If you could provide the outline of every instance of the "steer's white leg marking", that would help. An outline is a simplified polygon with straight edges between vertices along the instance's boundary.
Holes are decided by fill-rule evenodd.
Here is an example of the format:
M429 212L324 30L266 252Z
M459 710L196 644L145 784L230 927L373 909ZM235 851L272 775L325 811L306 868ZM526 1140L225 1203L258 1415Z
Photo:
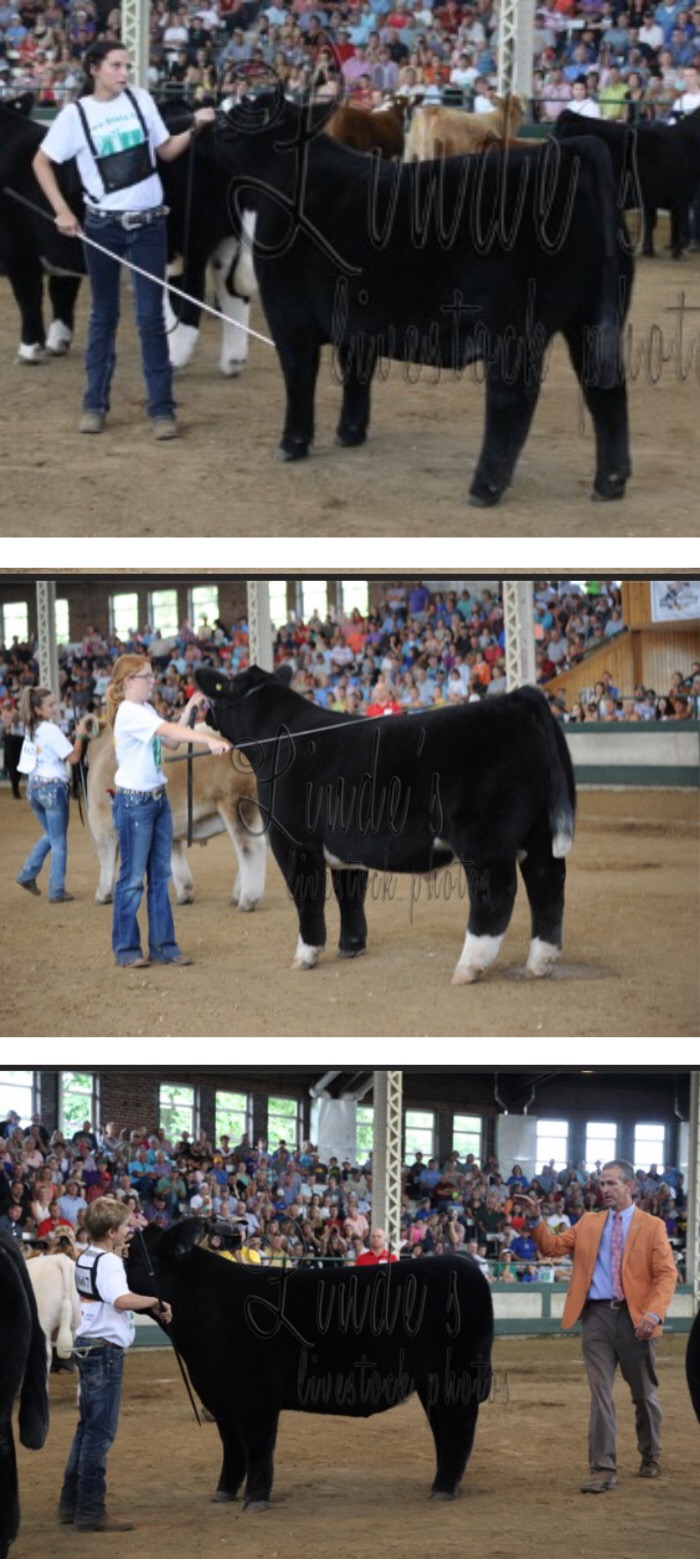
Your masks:
M550 974L556 961L559 957L561 949L557 945L546 942L536 937L531 940L529 955L526 966L526 975L533 977L543 977Z
M297 949L295 958L291 968L294 970L311 969L315 966L320 952L322 948L309 945L303 941L301 935L298 936Z
M227 322L222 325L222 341L219 365L221 374L230 378L239 375L247 362L249 341L247 330L238 328L239 324L248 327L250 320L250 306L247 294L243 296L233 295L227 283L238 254L239 258L234 275L234 284L238 292L245 292L238 284L240 264L240 245L237 239L231 237L219 243L211 259L217 305Z
M72 330L62 321L57 319L52 322L49 328L46 341L46 348L52 355L63 355L67 352L72 340Z
M100 828L92 827L91 830L100 865L100 875L95 897L96 903L111 903L113 896L113 892L116 875L118 848L118 839L109 819L109 826Z
M18 355L21 361L30 364L34 364L42 362L45 358L45 349L41 343L36 343L30 344L20 343Z
M234 275L234 284L238 293L246 298L257 293L258 289L253 257L253 248L257 219L257 215L253 212L243 210L239 255Z
M172 327L166 326L168 333L168 349L171 366L177 370L187 366L193 356L199 335L199 331L197 327L176 322Z
M477 936L468 931L460 958L453 974L451 983L457 985L474 982L480 978L495 960L503 939L503 934L494 937L489 935Z
M184 847L185 843L182 839L173 839L171 855L171 864L176 900L179 904L193 903L195 894L194 883Z

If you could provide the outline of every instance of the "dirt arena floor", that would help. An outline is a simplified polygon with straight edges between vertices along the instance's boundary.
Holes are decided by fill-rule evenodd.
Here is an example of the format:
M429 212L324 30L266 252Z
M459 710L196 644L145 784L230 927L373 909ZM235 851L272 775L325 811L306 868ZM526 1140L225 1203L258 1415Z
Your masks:
M72 805L67 884L76 897L72 904L49 905L45 865L40 900L24 892L12 881L38 832L27 803L18 803L4 787L0 793L0 915L3 925L3 965L12 977L6 981L1 1013L6 1035L18 1036L361 1036L687 1036L700 1030L700 982L697 941L700 886L697 793L589 791L581 794L578 832L569 867L564 958L551 980L531 982L521 979L530 937L526 898L521 884L512 923L498 960L485 983L453 988L449 980L463 943L468 913L461 873L444 871L431 894L425 881L407 877L371 878L368 896L369 947L365 957L349 961L336 958L338 922L335 901L328 905L328 946L315 971L291 972L297 937L296 914L272 856L263 904L251 914L239 914L228 901L236 865L228 840L222 836L191 851L196 896L194 905L176 907L176 929L181 946L196 959L191 968L116 969L110 952L111 908L93 903L98 873L90 836Z
M211 1503L220 1468L219 1439L215 1424L196 1425L172 1352L160 1348L128 1355L120 1427L109 1461L109 1509L135 1522L133 1533L99 1539L100 1550L123 1559L171 1559L172 1554L207 1555L235 1552L239 1559L305 1558L368 1559L378 1553L422 1559L454 1559L467 1553L491 1559L537 1559L544 1553L593 1554L599 1559L657 1559L662 1552L679 1559L694 1559L698 1551L698 1503L700 1496L700 1429L692 1413L683 1374L684 1336L662 1338L657 1357L664 1422L664 1474L658 1482L639 1482L631 1401L618 1376L619 1485L605 1496L582 1496L578 1487L585 1476L588 1393L577 1339L560 1337L499 1339L494 1354L496 1377L493 1400L481 1409L475 1447L458 1499L438 1505L427 1498L434 1467L433 1441L418 1399L364 1422L287 1413L281 1417L272 1503L266 1514L245 1514L241 1506ZM11 1559L74 1559L79 1541L92 1551L96 1545L56 1522L57 1496L76 1418L74 1376L51 1377L51 1428L42 1453L19 1452L22 1525Z
M447 373L437 384L428 370L409 383L404 366L394 363L374 390L371 438L361 450L339 450L333 443L340 394L328 359L322 366L317 398L317 435L312 459L288 467L274 458L283 416L282 379L273 350L254 339L248 369L239 381L223 380L218 372L219 326L207 318L196 360L179 377L177 387L184 436L178 444L154 445L146 423L130 305L126 295L110 430L99 438L80 437L76 432L82 389L87 288L83 290L74 349L68 357L29 367L17 361L18 322L7 282L0 278L0 365L5 413L0 430L0 534L15 536L365 536L663 536L698 534L697 423L700 337L700 255L677 264L667 257L639 262L628 349L634 477L624 503L601 506L590 502L594 460L591 432L562 340L555 345L536 418L512 487L499 509L487 513L467 506L467 494L481 439L484 391L471 372L460 380ZM265 320L256 309L252 325L266 332Z

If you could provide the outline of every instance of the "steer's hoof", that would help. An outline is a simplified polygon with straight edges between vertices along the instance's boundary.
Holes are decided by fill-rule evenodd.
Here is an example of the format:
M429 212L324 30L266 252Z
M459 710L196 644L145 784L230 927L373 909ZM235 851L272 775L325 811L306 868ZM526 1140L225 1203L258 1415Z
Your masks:
M339 945L338 950L338 957L347 959L351 959L363 955L366 951L366 943L346 946Z
M469 501L470 506L483 507L492 507L498 504L507 487L507 483L498 486L476 483L470 488Z
M627 476L612 475L595 484L591 494L592 501L599 502L605 502L621 500L625 495Z
M18 354L18 360L23 363L31 365L35 365L45 361L47 355L43 343L38 342L30 344L20 343Z
M366 429L360 428L339 429L336 434L335 442L338 446L346 448L357 447L361 445L366 441L367 435Z
M285 462L297 461L306 458L309 453L309 447L308 442L302 441L285 441L283 440L278 447L277 452L277 458Z
M484 977L486 971L478 969L462 969L458 967L453 972L450 983L454 986L460 986L475 983Z

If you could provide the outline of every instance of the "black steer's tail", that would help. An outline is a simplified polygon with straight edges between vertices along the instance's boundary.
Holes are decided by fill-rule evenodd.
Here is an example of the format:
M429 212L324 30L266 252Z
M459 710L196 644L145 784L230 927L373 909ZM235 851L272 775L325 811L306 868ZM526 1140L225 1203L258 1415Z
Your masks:
M700 1312L697 1313L689 1335L685 1361L687 1382L693 1407L698 1420L700 1420Z
M547 812L551 833L551 843L552 853L555 858L562 858L570 851L573 842L575 821L576 794L573 767L565 737L560 725L552 715L542 692L535 687L524 687L518 690L517 697L526 702L537 719L546 741L548 756Z
M31 1336L21 1389L18 1422L20 1443L28 1449L41 1449L45 1443L49 1422L46 1341L39 1320L34 1292L28 1275L25 1258L18 1251L17 1256L18 1273L25 1293L30 1318Z

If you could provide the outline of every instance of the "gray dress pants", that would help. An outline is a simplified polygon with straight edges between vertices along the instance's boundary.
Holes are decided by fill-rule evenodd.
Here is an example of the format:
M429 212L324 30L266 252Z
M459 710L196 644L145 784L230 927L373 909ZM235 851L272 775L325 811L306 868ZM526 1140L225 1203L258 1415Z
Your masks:
M591 1470L616 1471L616 1417L613 1396L613 1388L617 1365L630 1389L635 1411L637 1442L640 1454L645 1461L659 1461L661 1413L657 1395L658 1380L655 1370L655 1340L639 1341L635 1336L633 1326L626 1305L614 1310L607 1302L597 1301L586 1304L582 1317L583 1334L582 1349L591 1395L588 1445Z

